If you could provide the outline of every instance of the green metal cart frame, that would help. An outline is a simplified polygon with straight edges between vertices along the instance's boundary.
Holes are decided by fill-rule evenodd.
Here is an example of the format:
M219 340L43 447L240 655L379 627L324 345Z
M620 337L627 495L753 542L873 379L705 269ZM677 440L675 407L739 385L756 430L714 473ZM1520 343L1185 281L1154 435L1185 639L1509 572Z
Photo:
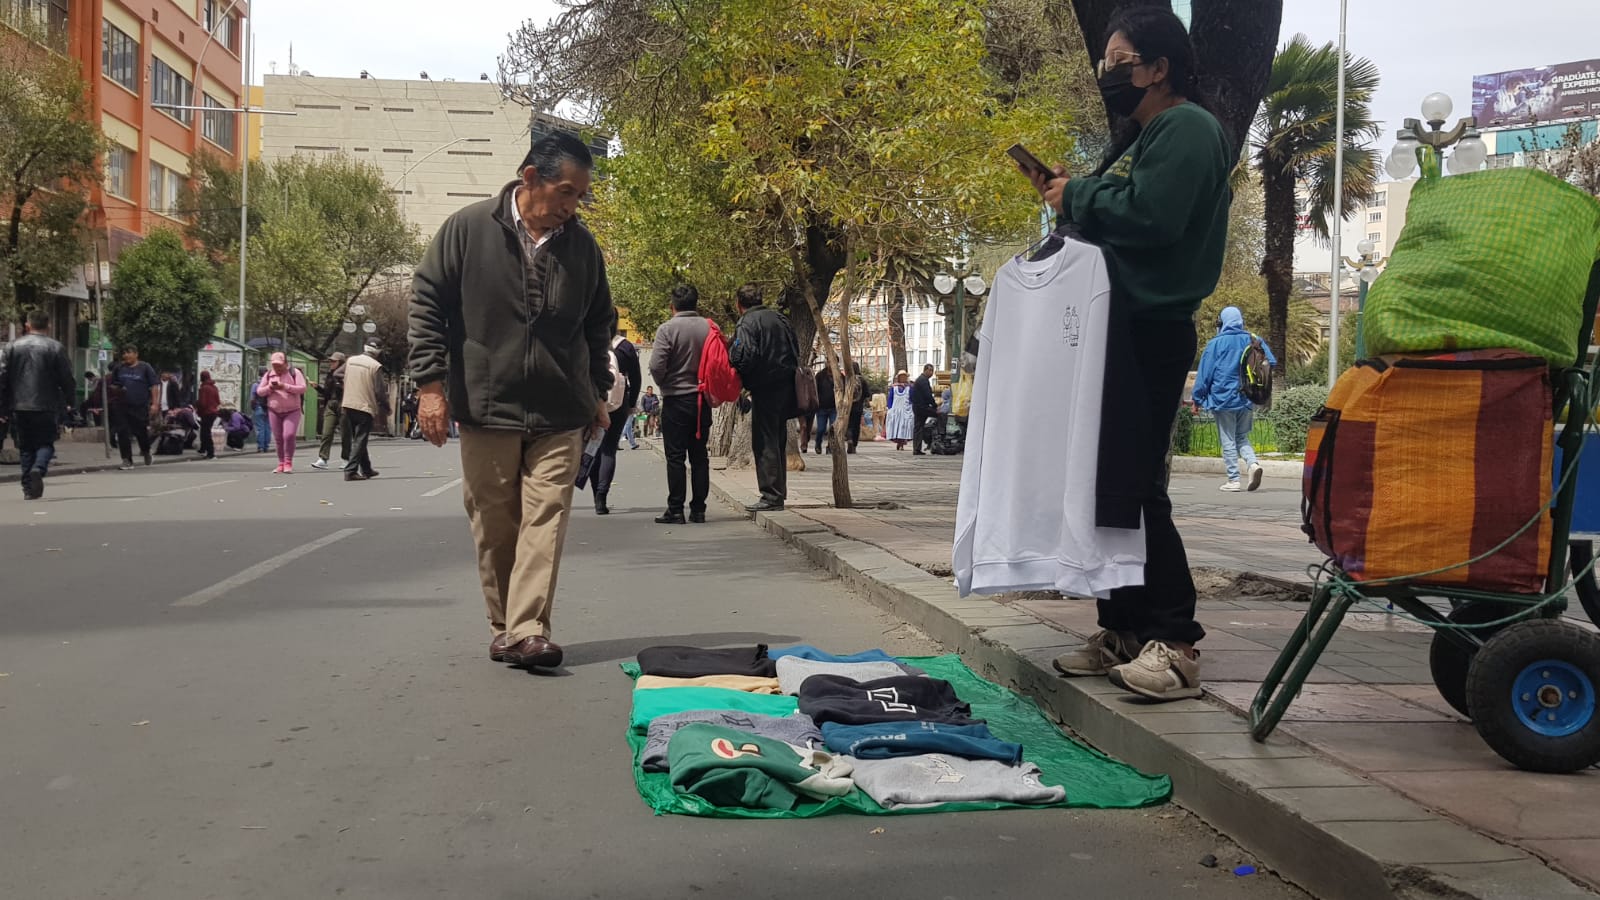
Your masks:
M1434 680L1445 700L1470 719L1494 751L1518 767L1541 772L1571 772L1600 762L1600 637L1575 623L1562 621L1567 591L1594 567L1569 567L1569 538L1577 492L1577 466L1600 393L1600 361L1589 367L1587 353L1600 297L1600 263L1595 264L1589 280L1577 362L1552 372L1561 457L1550 513L1553 525L1546 594L1510 594L1422 584L1401 578L1356 584L1331 561L1322 567L1310 606L1261 685L1250 709L1252 736L1261 742L1272 732L1305 683L1349 611L1358 602L1386 601L1435 631L1429 660ZM1447 614L1428 602L1429 598L1450 602Z

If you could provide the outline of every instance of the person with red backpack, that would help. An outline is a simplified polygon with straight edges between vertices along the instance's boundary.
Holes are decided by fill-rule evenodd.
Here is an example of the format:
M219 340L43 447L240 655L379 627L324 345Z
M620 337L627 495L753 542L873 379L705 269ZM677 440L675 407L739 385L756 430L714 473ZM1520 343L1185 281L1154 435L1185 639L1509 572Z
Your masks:
M726 352L716 325L698 313L698 290L690 284L680 284L671 290L672 317L657 329L652 346L650 372L662 395L661 430L667 463L668 498L666 511L653 521L665 525L704 522L710 483L710 470L707 446L713 398L709 394L702 360L708 345L714 344L713 354L719 351L726 367ZM691 490L685 519L686 494ZM685 474L685 462L689 468L688 479Z
M786 500L786 460L787 422L796 415L796 372L799 357L797 339L787 318L777 310L764 306L760 287L747 283L737 291L737 303L741 316L729 354L731 362L752 398L752 447L760 496L758 503L745 507L751 512L783 510ZM834 399L831 380L827 388L826 405L831 408ZM819 447L824 435L818 434Z

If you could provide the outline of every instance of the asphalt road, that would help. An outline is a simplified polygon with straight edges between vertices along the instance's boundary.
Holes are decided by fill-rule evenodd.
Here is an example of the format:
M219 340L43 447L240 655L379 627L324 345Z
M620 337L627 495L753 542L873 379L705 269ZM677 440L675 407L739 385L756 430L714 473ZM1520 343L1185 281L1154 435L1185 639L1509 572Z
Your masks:
M1272 898L1304 896L1267 875L1233 876L1242 854L1176 807L1132 812L1037 811L759 822L653 817L635 794L624 736L630 685L616 665L650 644L806 643L922 654L938 650L924 637L889 619L741 519L715 507L708 525L664 530L650 522L664 495L656 456L624 452L609 520L580 505L570 532L555 623L568 663L554 675L529 675L486 660L487 633L460 496L458 453L409 442L374 445L380 480L348 485L334 472L270 475L271 460L253 453L173 466L52 478L44 502L23 503L17 485L0 485L0 894L3 898L602 898L897 897ZM1218 870L1197 864L1209 852L1222 859Z

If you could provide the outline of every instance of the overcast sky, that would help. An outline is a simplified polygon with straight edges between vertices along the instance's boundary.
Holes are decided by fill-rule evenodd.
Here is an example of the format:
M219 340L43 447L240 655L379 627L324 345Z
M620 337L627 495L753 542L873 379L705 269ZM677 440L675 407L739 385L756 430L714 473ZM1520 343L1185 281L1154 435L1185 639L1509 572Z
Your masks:
M1469 114L1472 75L1600 57L1595 35L1600 28L1600 7L1592 0L1349 0L1348 46L1351 52L1376 61L1383 77L1375 112L1389 128L1379 147L1387 153L1393 130L1406 116L1417 116L1420 99L1432 90L1443 90L1455 100L1456 116ZM553 0L450 0L446 3L418 0L254 0L258 82L275 61L279 74L287 71L291 42L296 64L316 75L350 77L365 69L380 78L416 78L422 70L436 79L476 80L481 72L495 73L497 55L505 48L508 33L526 19L546 21L557 8ZM1282 39L1301 31L1319 43L1338 40L1338 0L1285 0Z

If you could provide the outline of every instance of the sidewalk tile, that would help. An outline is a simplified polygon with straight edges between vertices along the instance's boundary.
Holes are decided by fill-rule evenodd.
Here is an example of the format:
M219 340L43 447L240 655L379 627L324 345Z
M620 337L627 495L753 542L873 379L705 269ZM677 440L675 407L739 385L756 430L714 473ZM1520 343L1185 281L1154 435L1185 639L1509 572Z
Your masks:
M1562 840L1537 840L1528 842L1528 846L1538 855L1550 861L1566 872L1592 883L1600 883L1600 837Z
M1464 827L1442 820L1400 822L1374 821L1328 823L1324 826L1329 832L1374 856L1397 864L1414 865L1508 861L1520 859L1522 855L1518 850L1472 833Z
M1429 821L1436 817L1422 806L1398 796L1392 790L1371 785L1335 787L1269 788L1262 793L1288 804L1309 821L1316 823L1392 821Z
M1588 803L1574 801L1600 787L1600 769L1568 775L1547 775L1518 771L1507 766L1498 771L1465 771L1386 773L1382 778L1387 783L1425 805L1462 819L1471 819L1477 828L1501 839L1600 839L1596 832L1597 810Z

